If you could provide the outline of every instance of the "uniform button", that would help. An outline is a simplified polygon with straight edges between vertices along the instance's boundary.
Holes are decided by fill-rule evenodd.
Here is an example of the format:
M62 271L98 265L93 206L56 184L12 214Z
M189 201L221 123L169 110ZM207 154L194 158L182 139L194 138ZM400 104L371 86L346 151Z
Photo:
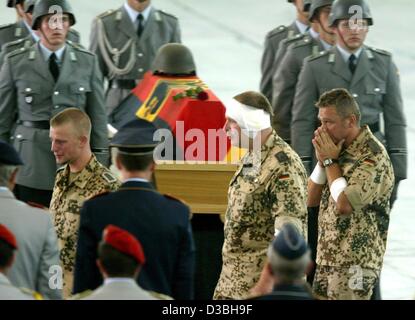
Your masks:
M259 183L257 182L259 181L257 177L254 181L255 183Z
M80 87L79 90L80 91L82 92L86 90L85 89L84 87Z
M17 139L21 139L24 137L20 134L19 134L17 135L16 136Z
M55 91L54 94L55 95L59 95L59 91Z
M376 92L380 92L380 88L375 88L374 91Z
M53 107L55 108L53 109L58 109L59 107L59 105L57 105Z
M138 57L143 57L143 53L138 53Z
M351 95L355 98L359 97L358 96L358 94L355 94L355 93Z
M144 71L144 69L143 68L139 68L138 70L140 73Z
M31 88L27 88L26 87L25 92L31 92L33 90Z

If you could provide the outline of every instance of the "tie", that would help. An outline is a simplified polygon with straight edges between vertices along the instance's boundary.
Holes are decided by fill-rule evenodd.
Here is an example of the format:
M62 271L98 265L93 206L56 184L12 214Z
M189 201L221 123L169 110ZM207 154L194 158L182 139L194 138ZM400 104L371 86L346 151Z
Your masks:
M53 53L50 55L49 62L49 69L55 81L56 82L59 76L59 67L57 63L57 58L55 53Z
M352 74L354 74L356 67L356 57L353 53L349 58L349 68Z
M138 22L138 26L137 33L138 38L140 38L143 31L144 25L143 26L144 18L142 14L139 14L137 18Z

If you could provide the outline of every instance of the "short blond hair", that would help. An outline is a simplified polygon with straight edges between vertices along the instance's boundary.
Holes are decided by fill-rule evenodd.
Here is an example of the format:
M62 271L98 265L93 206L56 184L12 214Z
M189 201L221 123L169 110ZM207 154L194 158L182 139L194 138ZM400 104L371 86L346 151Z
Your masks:
M74 128L78 136L85 136L90 140L91 130L91 123L90 119L86 113L81 110L77 108L68 108L54 116L50 121L50 126L55 127L70 123Z

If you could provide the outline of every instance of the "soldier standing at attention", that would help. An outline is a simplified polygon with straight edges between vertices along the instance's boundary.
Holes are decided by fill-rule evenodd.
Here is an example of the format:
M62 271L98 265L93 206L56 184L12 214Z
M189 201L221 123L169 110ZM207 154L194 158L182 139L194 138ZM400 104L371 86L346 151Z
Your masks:
M155 9L151 4L151 0L127 0L122 7L116 10L110 10L98 16L94 21L91 32L90 44L90 50L98 55L100 67L104 76L108 81L108 88L106 94L107 115L111 113L138 83L149 69L158 49L164 44L173 42L181 43L181 34L177 18L160 10Z
M27 41L31 41L31 43L37 42L39 38L31 28L32 24L32 14L35 4L37 0L7 0L7 6L11 8L15 7L19 20L15 23L8 24L0 26L0 51L3 51L4 47L3 46L12 42L14 43L13 49L17 44L23 44ZM73 29L70 29L68 35L68 40L72 41L76 43L80 43L80 36L79 32ZM13 51L10 48L8 51L9 52Z
M326 299L352 299L367 300L371 298L372 292L379 278L386 246L390 208L389 202L394 184L394 174L391 161L384 147L371 131L367 125L360 127L360 111L357 103L346 89L334 89L322 95L316 105L319 111L318 116L322 124L315 132L313 143L318 162L308 182L308 207L320 206L319 219L319 233L317 253L317 267L313 285L314 293Z
M328 25L328 20L333 0L313 0L309 12L309 19L312 27L303 38L289 45L286 53L279 64L273 78L273 99L272 104L274 112L273 123L275 129L279 136L284 139L287 143L291 144L290 134L292 106L295 94L295 90L299 74L300 74L304 59L309 56L318 54L325 50L329 50L335 42L335 36L334 32ZM315 32L315 29L319 30L319 33Z
M120 184L116 177L105 167L97 161L90 148L91 122L87 115L79 109L69 107L50 120L50 137L53 151L57 163L64 166L58 170L53 191L50 209L58 237L60 252L60 258L64 273L63 294L65 299L70 295L72 288L76 249L80 216L80 210L85 200L102 193L117 190Z
M308 12L304 9L308 7L304 3L309 1L309 0L286 0L290 3L292 3L296 6L297 15L296 20L291 25L287 26L282 25L270 31L265 38L265 46L262 58L261 67L262 77L261 75L260 89L261 93L265 95L269 101L272 101L272 78L278 66L277 67L274 63L275 58L278 51L280 42L284 39L294 37L295 35L305 33L308 28Z
M328 51L306 59L297 84L293 107L291 133L292 145L302 159L308 171L312 169L311 165L314 153L310 142L314 131L318 125L317 112L313 105L323 93L334 88L346 88L358 102L362 115L361 122L368 125L375 136L385 145L394 167L395 181L395 187L391 199L391 205L395 201L399 182L407 177L407 162L406 119L404 114L399 77L399 73L390 53L363 45L370 27L374 23L368 5L365 0L335 0L329 18L329 23L336 33L336 45ZM356 14L356 8L360 8Z
M0 115L0 139L13 141L14 146L19 152L25 164L18 174L15 192L19 200L36 202L48 207L52 193L57 166L50 148L49 131L49 121L52 117L68 107L76 107L86 112L90 118L92 123L91 145L100 162L106 164L108 159L107 121L105 111L102 78L95 55L89 52L65 42L69 27L75 24L75 17L67 0L39 0L36 4L33 15L32 30L37 30L41 40L29 48L13 52L7 55L0 72ZM54 6L60 6L64 14L51 14L50 9Z
M291 222L305 238L307 233L307 210L306 206L307 192L307 178L305 170L298 155L279 137L271 127L271 118L272 110L269 102L262 94L255 92L245 92L234 97L226 106L226 120L225 128L233 146L246 148L250 151L241 159L241 163L230 183L228 194L228 206L225 218L224 233L225 238L222 253L222 271L214 295L214 299L242 299L247 297L250 289L256 284L265 264L267 248L274 236L286 222Z

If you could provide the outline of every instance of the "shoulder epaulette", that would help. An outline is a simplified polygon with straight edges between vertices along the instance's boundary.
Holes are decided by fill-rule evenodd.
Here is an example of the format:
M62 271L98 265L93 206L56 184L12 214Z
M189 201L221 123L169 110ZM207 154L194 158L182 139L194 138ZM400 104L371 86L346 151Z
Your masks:
M11 23L7 24L4 24L0 26L0 30L3 29L9 28L15 25L15 23Z
M156 298L160 300L174 300L173 298L167 295L160 293L159 293L152 291L147 291L149 294Z
M109 171L104 171L102 174L102 176L108 183L112 183L117 182L117 178L110 172Z
M21 47L6 54L5 58L9 58L14 57L21 54L26 52L28 49L29 48Z
M111 193L110 191L104 191L102 192L92 196L89 198L87 199L90 200L95 199L100 197L105 196Z
M74 35L80 36L80 33L76 30L71 28L70 30L69 28L69 33L76 34Z
M267 37L269 38L274 36L277 35L281 34L283 32L287 31L288 27L283 25L280 26L274 29L269 32Z
M84 291L80 293L73 295L72 296L67 299L69 300L80 300L84 298L85 298L93 293L93 291L91 290L87 290L85 291Z
M328 55L330 53L327 51L320 51L318 54L314 55L312 55L306 58L306 61L311 61L319 59Z
M170 13L168 13L163 10L159 10L155 11L158 12L164 15L168 16L177 20L178 20L178 17Z
M104 18L111 15L112 14L113 14L117 11L115 10L112 9L108 10L97 16L97 18L102 19L100 18Z
M275 156L280 163L285 163L289 161L289 159L287 155L284 151L281 151L276 154L275 155Z
M381 152L382 150L380 146L379 146L377 142L372 139L367 142L368 146L372 152L376 154L377 153Z
M27 40L26 38L20 38L22 39L18 39L7 43L2 47L5 48L6 48L6 49L12 46L17 45Z
M385 50L380 49L372 47L369 47L367 48L376 53L377 53L388 56L392 56L393 55L389 52Z
M293 48L302 47L302 46L311 45L312 43L313 42L311 37L307 36L303 36L303 38L293 44Z
M91 52L82 46L82 45L75 43L72 42L71 47L72 45L72 48L83 53L85 53L92 56L94 56L96 55L92 52Z
M43 296L39 293L35 291L25 288L21 288L23 287L19 288L20 291L25 294L31 296L36 300L43 300Z

